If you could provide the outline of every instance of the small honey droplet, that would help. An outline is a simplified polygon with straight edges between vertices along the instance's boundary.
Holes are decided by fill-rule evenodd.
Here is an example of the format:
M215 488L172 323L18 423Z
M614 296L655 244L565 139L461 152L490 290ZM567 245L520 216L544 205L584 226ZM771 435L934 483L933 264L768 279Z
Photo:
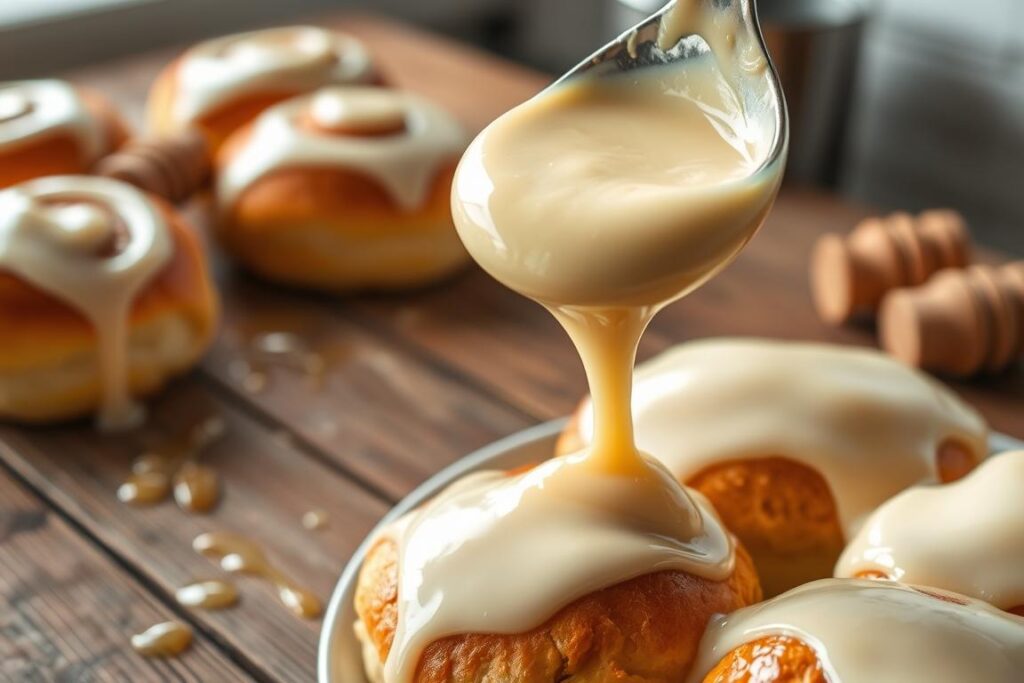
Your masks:
M193 635L191 630L187 625L174 621L169 621L154 625L143 632L132 636L131 641L132 648L140 654L147 657L173 657L185 651L191 644Z
M220 494L220 487L219 476L213 468L193 462L185 462L179 469L174 478L174 497L179 506L185 511L195 513L206 513L213 509L219 500Z
M308 619L314 619L322 615L322 604L318 598L308 591L292 584L278 582L278 588L279 598L284 605L297 616Z
M235 585L221 580L206 580L184 586L176 591L176 599L179 604L190 607L195 607L212 610L223 609L235 605L238 600L238 591Z
M170 494L170 481L166 473L159 471L152 470L133 474L123 483L118 487L117 496L121 502L132 505L151 505L163 501Z
M314 509L306 512L302 518L302 525L307 529L312 531L319 530L326 528L329 522L329 515L326 510L320 509Z

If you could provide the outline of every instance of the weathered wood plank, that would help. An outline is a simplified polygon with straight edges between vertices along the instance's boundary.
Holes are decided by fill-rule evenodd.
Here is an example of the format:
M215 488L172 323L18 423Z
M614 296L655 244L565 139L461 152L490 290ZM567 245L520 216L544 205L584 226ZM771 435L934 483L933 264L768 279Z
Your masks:
M177 658L164 660L143 658L131 649L130 636L160 622L179 617L165 605L155 600L142 585L86 540L40 500L12 478L6 470L0 469L0 664L0 680L28 683L48 681L132 681L137 683L171 681L252 681L249 675L225 657L209 639L197 632L190 649Z
M224 273L220 279L225 303L223 333L203 365L207 372L225 387L313 446L361 481L391 499L398 499L429 475L472 450L531 424L533 420L473 387L447 367L418 359L402 341L382 338L351 322L346 313L352 302L280 290L235 273ZM245 389L247 374L236 370L252 355L252 343L260 334L278 332L294 335L325 360L325 371L319 387L311 387L310 376L279 364L266 365L266 387L253 393Z
M349 556L389 505L291 444L276 425L261 422L194 377L176 383L156 405L149 425L138 433L115 437L99 435L87 424L31 430L0 426L0 457L52 503L71 517L167 600L179 587L197 579L222 576L220 569L191 550L192 538L205 531L240 531L260 541L276 564L325 601ZM191 616L221 643L270 680L308 682L314 677L319 621L299 620L279 604L272 589L255 578L238 578L242 599L238 607L218 612L192 611ZM228 429L203 458L223 475L224 495L221 505L209 516L188 515L169 502L150 508L131 508L118 501L114 492L129 470L132 459L148 447L182 434L194 421L211 414L221 415ZM321 532L305 531L300 522L303 513L316 507L328 511L330 526Z

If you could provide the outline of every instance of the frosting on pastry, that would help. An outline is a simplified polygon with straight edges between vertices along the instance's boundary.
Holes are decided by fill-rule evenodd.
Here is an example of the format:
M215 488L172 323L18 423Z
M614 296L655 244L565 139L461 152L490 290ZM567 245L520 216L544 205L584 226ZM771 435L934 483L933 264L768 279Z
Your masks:
M98 418L102 428L117 429L133 426L142 418L142 410L130 397L127 352L129 319L133 301L144 286L168 263L173 254L173 241L164 217L145 195L130 185L106 178L86 176L52 176L29 181L0 192L0 267L69 304L91 323L96 336L102 395Z
M351 36L317 27L293 26L235 34L201 43L184 54L177 70L177 96L171 116L181 125L197 121L224 104L253 93L295 93L308 91L324 85L366 83L373 77L370 56L361 43Z
M867 571L880 571L892 579L913 584L935 586L984 600L1002 609L1010 609L1024 605L1024 450L992 457L962 480L939 487L922 486L909 489L884 504L870 517L842 554L836 569L836 576L851 577Z
M711 465L744 458L778 456L789 458L817 470L830 486L844 530L851 536L867 515L888 498L913 484L939 482L935 455L943 442L952 438L969 449L980 462L987 452L987 430L982 417L934 380L875 351L836 346L751 339L719 339L682 344L637 367L632 409L639 448L658 457L683 482ZM578 431L584 442L591 441L594 429L589 401L580 409Z
M332 87L276 105L259 116L244 147L227 162L217 178L217 196L222 211L228 211L248 187L275 170L292 167L342 168L362 173L379 183L402 209L412 211L422 206L431 191L440 165L458 157L466 145L466 134L460 125L442 109L412 94L378 88L352 87ZM394 120L396 108L402 113L405 128L388 135L354 135L333 133L310 126L303 119L308 115L325 129L345 123L366 126L373 116Z
M689 679L690 683L700 683L710 670L731 650L765 636L782 635L799 638L815 650L831 683L961 683L968 681L991 683L1012 683L1020 680L1024 665L1024 619L1004 613L987 604L947 592L880 581L826 579L801 586L774 599L722 616L710 625L703 638L698 659Z
M564 605L604 587L656 571L677 570L721 581L732 573L735 557L731 539L706 501L693 491L684 491L664 469L655 465L656 478L635 480L589 468L585 453L551 460L522 475L492 471L474 473L455 483L421 509L403 518L382 533L399 544L398 622L391 652L385 666L386 681L409 681L424 648L441 637L466 633L520 633L532 629Z
M96 119L85 105L75 88L65 81L53 79L0 82L0 150L13 149L56 132L63 132L72 136L79 146L84 164L88 165L100 157L108 144L106 131L103 122Z

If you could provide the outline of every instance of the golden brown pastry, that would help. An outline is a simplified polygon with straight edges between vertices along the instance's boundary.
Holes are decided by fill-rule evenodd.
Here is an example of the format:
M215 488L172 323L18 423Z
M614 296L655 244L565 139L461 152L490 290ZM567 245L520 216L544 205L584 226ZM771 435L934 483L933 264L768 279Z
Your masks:
M281 103L232 136L216 159L216 191L219 214L217 233L222 243L248 268L269 279L292 285L335 291L369 288L388 289L421 285L445 277L464 265L468 258L453 228L449 204L453 171L466 143L464 131L448 114L421 98L394 90L371 87L333 87Z
M0 82L0 189L29 179L49 175L86 173L100 158L121 146L128 136L127 127L111 103L99 95L55 79Z
M170 377L192 366L210 343L217 315L217 302L199 241L178 213L162 201L116 180L84 176L52 176L23 183L0 192L0 328L0 417L42 423L97 411L102 426L113 429L135 425L142 415L133 398L155 391Z
M534 630L514 635L476 634L452 636L430 644L420 661L414 683L453 683L515 681L522 683L587 683L622 680L637 683L681 680L693 663L703 629L713 615L730 612L761 600L760 587L750 556L737 545L734 571L720 583L682 572L662 572L646 575L593 593L573 602ZM381 539L370 550L359 577L356 598L357 634L364 643L364 656L372 683L382 683L381 664L389 654L397 621L398 546L390 539Z
M326 85L370 83L377 80L369 55L358 40L342 33L310 26L292 26L235 34L204 42L188 50L162 71L152 86L147 107L147 116L150 132L158 136L168 135L193 126L206 133L211 150L216 150L229 134L250 121L266 108L281 101Z
M874 351L808 344L732 339L684 344L637 368L633 402L637 441L640 449L662 460L681 482L703 493L754 558L766 595L772 596L807 581L830 576L842 549L866 516L889 497L914 484L954 481L969 471L987 454L987 429L981 417L937 382ZM592 428L589 404L585 399L561 437L556 452L570 453L589 443Z
M587 456L570 456L509 472L477 471L456 480L427 503L376 534L356 582L356 633L362 643L367 674L373 683L516 681L540 683L628 680L637 683L683 680L691 665L705 625L713 614L729 612L762 598L753 563L699 494L683 488L662 468L644 459L651 471L634 470L628 475L598 469Z
M994 455L963 479L947 486L910 488L882 505L866 522L844 551L835 570L836 577L888 578L914 584L934 586L984 600L1004 610L1024 615L1024 499L1021 495L1021 485L1024 481L1024 451Z
M1010 683L1019 679L1024 666L1024 619L1002 613L985 603L932 588L916 588L890 582L830 579L808 584L761 604L737 612L710 625L702 643L700 658L692 680L708 683L900 683Z

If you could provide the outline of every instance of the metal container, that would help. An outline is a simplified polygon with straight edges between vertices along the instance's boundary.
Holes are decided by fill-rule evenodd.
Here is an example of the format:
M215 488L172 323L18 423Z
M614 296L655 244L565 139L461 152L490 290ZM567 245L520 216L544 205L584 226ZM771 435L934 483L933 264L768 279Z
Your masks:
M842 164L864 27L873 5L872 0L758 0L757 8L767 46L778 71L789 109L791 138L786 180L799 183L833 187L837 184ZM623 31L664 6L666 0L613 0L610 13L611 32Z

